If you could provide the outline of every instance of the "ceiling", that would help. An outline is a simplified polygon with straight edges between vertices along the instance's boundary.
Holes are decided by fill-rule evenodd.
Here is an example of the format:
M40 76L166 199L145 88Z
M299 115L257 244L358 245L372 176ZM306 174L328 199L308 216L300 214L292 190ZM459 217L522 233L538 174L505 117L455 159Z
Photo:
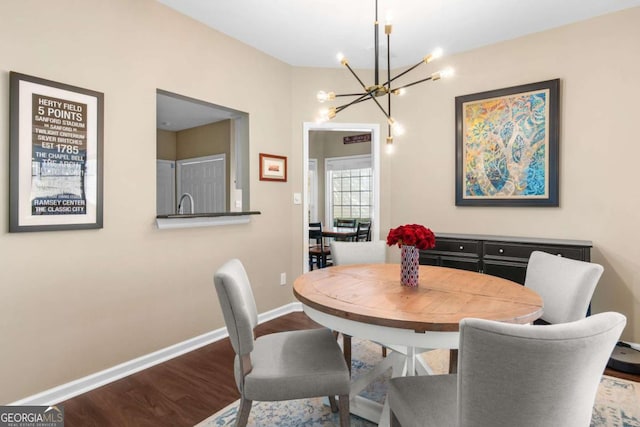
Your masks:
M157 0L162 3L209 26L294 66L323 67L340 67L335 55L342 51L353 68L373 68L374 47L373 30L375 0ZM415 64L437 47L441 47L446 55L464 51L583 20L596 16L640 5L639 0L379 0L379 18L381 31L389 13L393 27L391 42L391 68ZM385 67L386 57L379 65Z
M373 24L375 15L375 0L156 0L171 8L291 65L313 67L341 67L335 55L339 52L344 54L353 68L374 68ZM386 42L382 31L388 14L393 25L391 40L391 68L413 65L437 47L442 48L447 55L541 31L627 8L640 6L640 0L378 0L379 10L381 59L380 68L386 68ZM164 130L177 131L235 117L238 112L203 102L167 93L159 93L157 100L157 127Z
M176 132L187 129L237 117L243 113L235 110L163 91L158 91L156 100L157 104L156 113L157 129Z

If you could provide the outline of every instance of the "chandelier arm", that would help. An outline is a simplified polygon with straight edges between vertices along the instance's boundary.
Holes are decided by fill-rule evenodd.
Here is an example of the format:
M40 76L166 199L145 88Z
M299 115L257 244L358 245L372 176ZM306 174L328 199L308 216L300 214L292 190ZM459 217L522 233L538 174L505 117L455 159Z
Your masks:
M368 93L366 92L362 93L358 93L346 94L335 94L335 97L345 97L354 96L363 97L368 96Z
M431 76L428 77L411 83L391 89L390 88L390 92L391 92L406 88L417 84L431 80L433 80L433 77Z
M367 91L366 85L363 82L353 70L348 63L345 62L344 64L345 66L352 74L361 85L364 90Z
M375 12L374 35L375 57L375 76L374 80L375 80L374 84L377 86L379 83L379 45L378 22L378 0L375 0Z
M389 114L382 106L375 97L375 96L371 94L371 98L376 104L388 120L392 119L391 118Z
M405 75L418 67L423 64L424 64L424 61L420 61L420 62L412 66L406 70L392 78L388 80L385 84L385 86L390 87L390 83L399 78Z
M366 93L364 96L353 101L349 103L336 107L335 106L335 110L336 114L340 112L350 106L363 101L368 100L364 98L367 96L376 103L376 104L388 120L391 119L390 115L386 112L382 106L371 92Z
M352 105L365 101L369 99L369 93L364 94L358 98L346 104L336 107L336 113L337 113L343 110Z
M369 96L365 96L367 97L361 97L357 99L350 103L351 104L356 104L361 102L368 101L370 99Z
M390 56L390 33L386 31L387 45L387 83L386 85L388 89L390 86L391 79ZM391 116L391 91L387 90L387 107L388 115Z

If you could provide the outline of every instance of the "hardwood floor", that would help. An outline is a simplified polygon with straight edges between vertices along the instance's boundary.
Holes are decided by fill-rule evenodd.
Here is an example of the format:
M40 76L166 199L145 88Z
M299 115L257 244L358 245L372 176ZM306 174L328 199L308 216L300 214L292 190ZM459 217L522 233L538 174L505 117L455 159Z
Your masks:
M116 426L121 427L164 427L193 426L239 398L232 370L234 354L228 338L189 353L61 403L64 407L66 427ZM258 336L279 331L315 328L320 326L298 311L257 326L256 332ZM640 375L630 375L608 370L606 374L640 382Z
M65 414L65 426L70 427L112 426L159 427L193 426L239 398L232 369L234 353L229 340L225 339L199 349L76 397L62 403ZM286 315L260 325L256 329L256 336L287 330L305 329L321 327L301 312Z

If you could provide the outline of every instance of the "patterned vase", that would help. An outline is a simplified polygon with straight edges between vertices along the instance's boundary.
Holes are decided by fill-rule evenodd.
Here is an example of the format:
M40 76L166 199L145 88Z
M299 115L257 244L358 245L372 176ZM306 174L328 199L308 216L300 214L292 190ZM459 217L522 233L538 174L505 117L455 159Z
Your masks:
M417 287L419 282L419 250L415 246L403 245L401 247L401 284L410 287Z

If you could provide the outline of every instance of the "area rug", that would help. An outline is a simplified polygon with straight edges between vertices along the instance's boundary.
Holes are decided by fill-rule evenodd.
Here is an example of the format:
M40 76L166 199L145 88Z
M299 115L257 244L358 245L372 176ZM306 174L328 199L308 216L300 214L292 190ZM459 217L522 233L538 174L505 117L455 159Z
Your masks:
M248 426L253 427L339 426L339 415L331 412L328 406L324 405L322 397L281 402L254 402L250 414ZM594 408L590 427L640 427L640 384L603 375ZM381 358L381 347L373 343L353 338L352 347L352 376L355 380L364 372L372 368ZM195 427L213 427L234 426L239 401L236 401L200 423ZM448 351L435 350L422 355L435 374L448 373ZM390 376L389 370L360 394L383 404L386 393L386 382ZM377 425L352 414L351 427L371 427Z

